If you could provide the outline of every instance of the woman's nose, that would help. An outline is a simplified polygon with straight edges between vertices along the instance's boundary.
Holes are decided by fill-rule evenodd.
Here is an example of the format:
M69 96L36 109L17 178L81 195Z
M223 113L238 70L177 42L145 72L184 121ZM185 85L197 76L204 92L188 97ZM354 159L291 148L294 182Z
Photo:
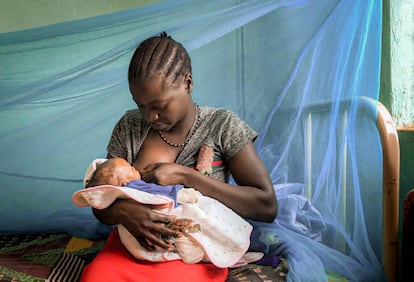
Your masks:
M159 115L157 112L153 111L149 111L147 112L146 113L146 117L147 121L151 123L156 121L157 119L158 121Z

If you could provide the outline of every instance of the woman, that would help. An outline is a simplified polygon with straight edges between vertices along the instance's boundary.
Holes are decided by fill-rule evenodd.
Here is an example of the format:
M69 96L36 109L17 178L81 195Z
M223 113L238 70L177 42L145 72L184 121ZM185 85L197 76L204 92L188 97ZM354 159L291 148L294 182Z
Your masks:
M228 110L195 105L190 95L193 88L192 74L190 57L182 45L164 33L159 36L149 38L140 44L133 55L130 63L128 76L130 91L138 109L126 112L114 128L108 147L108 158L120 157L125 159L141 172L144 181L165 185L182 184L187 187L193 187L204 195L217 199L243 217L254 220L270 222L274 220L277 214L277 202L272 183L264 165L256 153L253 142L257 135L250 127L233 113ZM225 281L228 272L211 264L186 264L180 261L149 263L135 260L123 249L116 228L111 234L104 248L85 270L82 277L82 281ZM127 228L144 248L151 250L156 246L167 249L168 245L160 237L178 236L177 232L168 228L171 217L153 211L147 206L128 200L118 200L105 210L92 210L98 220L107 225L121 224ZM212 153L209 160L197 160L201 151L208 151ZM230 173L238 185L228 184Z

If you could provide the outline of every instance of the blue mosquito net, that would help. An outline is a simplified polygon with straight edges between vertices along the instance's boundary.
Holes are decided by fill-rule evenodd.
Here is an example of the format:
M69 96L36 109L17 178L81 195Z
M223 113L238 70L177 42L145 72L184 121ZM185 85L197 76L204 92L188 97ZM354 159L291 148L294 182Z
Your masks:
M26 30L0 34L0 233L68 232L77 236L96 238L107 235L108 228L98 223L88 208L76 208L71 200L73 192L82 188L82 180L86 169L93 159L106 156L106 148L113 126L126 110L136 107L129 94L127 79L127 66L135 47L145 38L165 31L187 48L192 58L194 85L193 98L198 104L225 107L235 112L260 134L255 145L273 180L279 201L279 215L275 222L268 224L253 221L252 248L287 257L290 268L288 281L326 281L325 271L332 271L354 280L384 280L381 264L382 206L382 154L376 123L381 47L381 1L321 0L280 0L218 1L185 0L181 1L162 1L146 6L105 15Z

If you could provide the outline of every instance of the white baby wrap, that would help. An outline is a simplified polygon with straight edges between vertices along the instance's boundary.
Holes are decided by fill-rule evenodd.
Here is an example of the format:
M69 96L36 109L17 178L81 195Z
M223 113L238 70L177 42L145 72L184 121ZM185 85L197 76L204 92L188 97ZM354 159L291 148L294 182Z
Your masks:
M205 196L191 188L182 188L177 195L177 202L181 204L174 209L174 200L162 195L151 194L132 188L108 185L102 185L77 191L73 195L72 200L78 206L82 207L91 206L97 209L103 209L109 206L117 199L132 199L140 203L160 206L160 209L154 208L157 212L174 215L178 218L187 218L192 220L201 227L199 232L188 233L188 237L177 238L175 244L178 252L171 252L163 250L148 251L143 248L132 234L122 225L118 226L120 238L127 250L137 258L157 262L181 259L188 263L195 263L201 261L208 261L219 267L231 267L260 259L264 255L260 253L243 257L250 246L250 235L253 227L246 221L226 206L214 199ZM85 178L91 174L90 165ZM246 257L253 258L246 261Z

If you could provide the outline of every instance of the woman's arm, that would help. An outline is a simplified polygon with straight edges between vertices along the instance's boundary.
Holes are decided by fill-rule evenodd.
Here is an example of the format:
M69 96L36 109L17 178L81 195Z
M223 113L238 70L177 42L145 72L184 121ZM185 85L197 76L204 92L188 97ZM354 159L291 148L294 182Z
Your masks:
M154 244L166 250L170 246L163 240L162 240L160 235L177 237L179 233L164 226L174 219L173 217L153 211L151 207L152 206L140 204L133 200L126 199L124 200L116 200L112 205L105 209L100 210L98 209L93 209L93 213L98 220L103 223L109 225L121 224L127 228L130 232L139 242L142 246L149 250L154 250Z
M192 187L196 189L206 196L209 196L218 200L233 210L241 216L249 219L261 221L270 222L274 220L277 214L277 201L272 183L267 171L263 163L256 152L252 142L250 140L229 162L230 171L238 186L228 184L216 180L190 168L175 164L163 163L155 164L146 168L142 174L144 180L162 185L183 184L187 187Z

